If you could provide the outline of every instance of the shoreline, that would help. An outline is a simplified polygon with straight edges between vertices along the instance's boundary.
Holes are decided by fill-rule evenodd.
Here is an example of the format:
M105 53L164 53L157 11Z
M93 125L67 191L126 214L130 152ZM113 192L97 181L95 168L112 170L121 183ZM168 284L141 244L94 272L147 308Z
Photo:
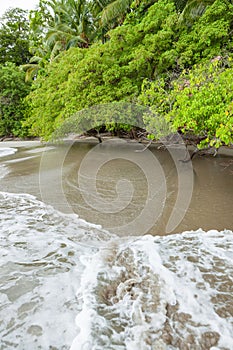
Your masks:
M50 145L56 145L56 143L50 142L44 142L37 139L35 140L13 140L1 141L0 144L0 149L3 148L7 148L36 147L40 147L38 146L45 147ZM64 144L77 144L82 143L99 144L98 140L94 137L90 136L91 137L86 137L71 139L72 138L64 139ZM217 150L217 155L219 155L233 157L233 146L222 146ZM153 142L148 146L151 147L155 147L157 148L163 145L161 142ZM124 140L129 143L135 143L138 141L137 140L126 138L121 138ZM102 138L103 142L112 139L118 139L115 137L104 137ZM186 146L190 152L194 151L195 147L191 145ZM146 147L149 143L145 141L140 142L140 143L145 145ZM205 155L210 155L212 154L208 154L208 150L206 150L207 151ZM203 152L205 153L205 149ZM202 152L202 151L201 149L200 152Z

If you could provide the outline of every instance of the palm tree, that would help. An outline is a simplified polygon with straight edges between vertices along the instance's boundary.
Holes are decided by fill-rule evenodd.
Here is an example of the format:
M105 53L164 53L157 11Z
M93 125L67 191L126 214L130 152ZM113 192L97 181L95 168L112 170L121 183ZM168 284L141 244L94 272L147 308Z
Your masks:
M52 25L48 28L47 33L45 39L47 43L51 48L51 60L60 52L68 49L73 46L84 47L88 47L90 42L90 35L93 26L91 20L88 8L88 2L85 0L58 0L60 1L51 0L54 1L50 3L50 7L53 12L53 21Z
M130 10L130 6L133 1L131 0L93 0L91 4L91 12L94 19L95 24L96 28L96 35L97 39L101 38L102 42L104 43L106 39L106 34L109 30L114 28L122 24L124 20L126 15Z
M113 1L107 1L107 3L103 8L102 12L101 13L101 24L102 26L106 26L106 25L112 28L122 23L129 9L132 2L132 0L115 0Z
M26 71L25 80L27 82L34 80L36 77L40 68L39 61L40 63L41 58L39 57L33 56L35 57L32 57L28 64L22 65L23 70Z
M94 32L94 23L90 14L89 5L89 0L40 0L37 10L30 13L31 35L31 52L33 56L28 63L23 65L22 67L26 72L26 80L29 81L35 79L39 71L44 68L46 64L53 61L60 52L67 50L71 47L78 47L85 48L89 46Z
M48 47L44 47L37 50L37 56L33 56L28 63L21 66L24 71L26 72L25 79L26 82L29 82L35 79L36 79L37 76L39 71L42 71L48 63L48 57L50 57L51 53Z

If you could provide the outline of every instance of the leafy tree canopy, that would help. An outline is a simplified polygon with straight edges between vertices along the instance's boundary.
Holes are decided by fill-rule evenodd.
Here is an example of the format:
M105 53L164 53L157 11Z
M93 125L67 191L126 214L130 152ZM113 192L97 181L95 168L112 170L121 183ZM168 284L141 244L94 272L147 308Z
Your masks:
M144 105L151 106L151 110L154 114L145 115L144 121L151 133L156 133L158 120L164 120L172 126L174 131L179 130L184 134L193 135L198 135L200 140L199 147L213 146L218 149L222 144L230 145L233 141L233 66L231 58L225 60L222 56L218 56L209 62L195 66L189 70L184 70L178 79L172 81L169 87L166 87L166 81L162 78L154 82L144 81L141 94L139 98Z
M21 122L24 117L24 108L23 98L29 93L30 89L30 85L25 82L25 75L23 71L13 63L7 63L4 65L0 65L0 136L12 135L19 136L24 136L24 132L21 127L22 127Z
M65 51L72 47L76 47L87 48L97 38L102 37L103 42L106 31L115 27L122 22L126 14L130 7L131 0L101 0L97 1L83 0L40 0L37 10L30 12L31 41L32 45L31 50L37 57L41 52L41 48L47 49L45 50L51 54L47 57L49 61L53 60L61 51Z
M31 129L31 133L48 138L63 121L82 109L99 104L120 101L134 103L146 103L153 106L158 84L164 85L162 90L158 92L163 100L165 95L175 98L176 103L171 105L172 112L186 108L179 101L182 96L178 94L179 88L175 88L175 81L181 79L184 70L191 73L191 68L197 63L202 64L202 70L209 69L204 66L214 57L226 57L232 55L232 38L233 22L232 17L233 5L226 0L217 0L207 4L201 16L196 18L190 27L183 19L180 12L171 0L161 0L149 3L145 1L133 2L134 10L130 12L123 24L108 32L109 40L103 44L97 43L87 49L73 48L59 55L57 59L46 68L46 75L38 78L34 84L34 89L27 98L29 118L26 123ZM209 116L205 117L209 120L205 126L196 120L198 127L195 129L182 120L181 116L177 119L159 105L155 103L158 113L170 122L175 127L185 131L190 130L194 133L199 133L203 125L205 140L216 140L215 145L219 145L217 129L221 128L220 124L216 123L211 130ZM223 101L224 106L219 113L226 115L231 115L230 94L228 99ZM212 81L212 85L216 83L218 74L228 74L230 68L226 67L222 70L215 70L216 79ZM231 139L221 138L220 142L229 143ZM196 114L192 113L194 120L200 117ZM223 126L230 122L225 117ZM194 104L190 104L190 114L192 108L196 108ZM220 79L222 85L225 79ZM184 88L184 95L188 92ZM198 69L194 74L199 74ZM148 125L153 122L153 117ZM148 80L152 85L148 86ZM209 86L205 85L208 91ZM187 20L191 15L187 15ZM205 95L199 97L203 99ZM216 98L216 103L220 102Z
M6 62L12 62L18 65L24 64L30 60L31 55L29 51L29 21L27 17L27 11L18 8L14 8L6 11L0 19L0 64L4 64Z

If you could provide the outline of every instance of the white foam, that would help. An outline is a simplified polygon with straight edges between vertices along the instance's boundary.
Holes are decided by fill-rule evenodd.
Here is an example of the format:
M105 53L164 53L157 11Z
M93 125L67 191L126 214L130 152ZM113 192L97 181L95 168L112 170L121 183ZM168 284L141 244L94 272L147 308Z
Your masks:
M1 301L0 318L0 332L2 349L6 349L9 343L13 349L47 349L52 348L78 350L177 350L182 349L231 350L233 341L232 335L233 323L232 284L233 266L233 232L227 230L220 232L214 230L207 232L200 230L162 237L147 236L121 239L111 235L97 226L88 223L74 215L61 214L30 195L1 193L0 198L0 264L1 268L0 297Z
M15 148L0 148L0 158L3 157L10 155L11 155L17 152L17 149Z
M5 177L9 172L9 169L4 165L0 165L0 179Z
M34 148L26 151L26 153L33 154L38 153L45 152L56 149L56 147L52 146L46 146L44 147L44 146L42 147Z
M15 163L19 163L21 162L30 160L37 157L38 156L27 156L29 157L25 157L13 159L5 161L5 164Z
M108 234L74 215L64 215L56 211L51 207L44 204L31 195L21 194L0 193L0 266L1 270L0 291L0 299L1 303L0 316L1 321L0 326L1 349L9 349L9 343L11 348L18 349L47 349L52 348L68 350L76 333L75 326L75 317L78 313L79 307L75 295L83 269L83 264L79 261L84 251L93 251L95 243L108 238Z
M214 230L208 232L198 231L163 237L146 236L122 245L119 240L107 244L104 250L100 251L90 258L82 261L87 264L81 280L81 285L77 293L83 304L82 310L76 319L77 326L81 329L71 346L71 350L92 349L168 349L172 350L184 348L191 349L232 349L233 333L232 275L233 271L233 232L229 231L218 232Z

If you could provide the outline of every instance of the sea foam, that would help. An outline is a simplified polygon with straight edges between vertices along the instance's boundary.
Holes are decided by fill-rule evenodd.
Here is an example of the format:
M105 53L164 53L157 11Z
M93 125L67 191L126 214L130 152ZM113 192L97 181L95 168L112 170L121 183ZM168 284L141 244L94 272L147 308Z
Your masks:
M81 279L81 285L77 294L83 304L82 309L75 321L80 330L70 350L93 349L125 349L129 350L140 349L166 349L170 350L179 349L228 349L232 349L233 337L233 303L232 299L233 285L232 281L233 269L233 233L229 231L218 232L214 230L207 232L200 230L163 237L146 236L133 240L131 239L123 244L118 240L113 240L91 258L86 260L86 266Z
M31 349L112 350L161 350L191 349L196 350L231 350L233 341L233 303L232 299L233 285L232 281L233 269L233 232L228 230L220 232L214 230L207 232L200 230L167 236L117 237L96 226L82 220L75 215L63 215L30 195L1 193L0 198L0 264L1 268L0 293L1 304L0 317L2 321L0 325L1 350L13 348L20 350Z
M17 152L17 149L15 148L0 148L0 158L3 157L10 155L11 155Z

